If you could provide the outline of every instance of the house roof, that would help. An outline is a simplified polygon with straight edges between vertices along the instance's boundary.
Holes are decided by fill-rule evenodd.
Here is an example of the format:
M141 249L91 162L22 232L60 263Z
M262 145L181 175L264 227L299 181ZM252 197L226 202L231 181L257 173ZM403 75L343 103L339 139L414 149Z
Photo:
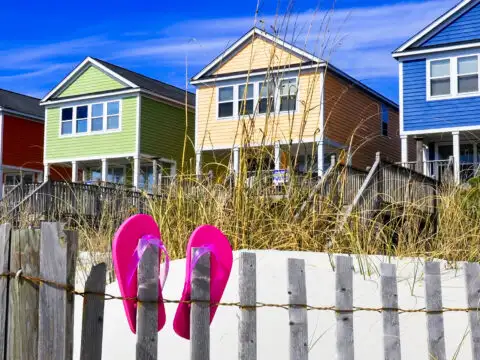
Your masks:
M295 64L295 66L306 67L311 66L326 67L328 70L347 81L361 88L374 97L384 102L394 108L398 110L398 104L379 93L360 81L351 76L328 62L279 38L270 34L263 30L254 27L231 46L222 53L190 80L194 84L203 80L207 81L216 79L221 80L222 77L237 76L241 76L242 72L231 73L219 75L211 75L212 70L224 62L227 57L234 53L236 49L241 48L245 42L253 36L261 36L271 41L287 50L292 52L304 60L301 64ZM267 70L275 70L274 69L254 69L242 73L252 74L258 71Z
M159 95L181 102L185 102L185 90L141 74L124 68L96 58L92 58L96 61L143 89L151 91ZM188 104L193 106L195 103L195 94L187 91L188 100Z
M223 63L228 56L232 54L235 50L239 48L253 36L260 36L295 54L306 61L322 63L322 59L296 46L289 43L282 39L256 27L254 27L218 56L197 74L190 80L194 81L199 80L217 66Z
M44 119L44 111L40 104L40 99L33 97L2 89L0 89L0 108L4 109L4 111L9 112L19 113L27 116L31 116L37 119Z
M445 27L445 25L449 23L478 3L480 0L463 0L439 17L408 40L393 52L394 57L399 54L409 49L417 44L420 40L424 40L425 38L434 34Z
M177 103L185 103L185 90L141 74L110 63L103 60L90 57L88 57L81 63L53 89L40 101L44 103L51 99L56 100L55 96L61 90L75 80L87 66L94 66L105 72L125 85L125 89L140 89L158 96L162 98L171 100ZM187 92L187 101L189 106L194 106L195 100L195 96L192 92ZM92 94L83 94L87 96ZM104 92L109 93L110 91Z

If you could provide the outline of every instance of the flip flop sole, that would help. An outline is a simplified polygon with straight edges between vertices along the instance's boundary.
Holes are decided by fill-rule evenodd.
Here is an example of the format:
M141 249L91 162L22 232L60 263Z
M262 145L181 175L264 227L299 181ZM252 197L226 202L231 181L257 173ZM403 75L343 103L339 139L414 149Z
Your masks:
M136 272L131 280L128 278L130 273L130 268L132 261L132 257L138 245L139 240L144 236L149 235L153 236L159 239L161 238L160 232L155 221L151 216L142 214L135 215L126 220L119 228L115 234L112 246L112 252L114 267L121 294L125 298L135 298L137 295L137 277ZM136 334L136 325L137 303L133 300L122 300L129 325L132 332ZM163 303L162 290L159 282L158 322L158 330L161 330L165 324L166 320L165 308Z
M186 251L186 279L180 302L176 312L173 324L174 330L178 335L186 339L190 339L190 304L182 302L191 300L191 285L189 279L192 272L192 258L191 253L193 248L207 247L210 252L210 293L211 303L218 303L221 299L229 278L233 261L233 255L231 246L228 240L222 232L215 227L210 225L203 225L196 229L192 234L189 240ZM213 319L218 306L210 306L210 323Z

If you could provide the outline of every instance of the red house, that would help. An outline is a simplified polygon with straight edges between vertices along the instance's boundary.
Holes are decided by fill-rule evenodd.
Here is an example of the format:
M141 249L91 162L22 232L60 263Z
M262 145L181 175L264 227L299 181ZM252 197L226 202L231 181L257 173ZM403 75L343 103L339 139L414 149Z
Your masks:
M44 111L39 105L40 99L0 89L0 190L0 197L7 191L8 187L18 184L22 179L24 183L30 182L43 182L43 176Z

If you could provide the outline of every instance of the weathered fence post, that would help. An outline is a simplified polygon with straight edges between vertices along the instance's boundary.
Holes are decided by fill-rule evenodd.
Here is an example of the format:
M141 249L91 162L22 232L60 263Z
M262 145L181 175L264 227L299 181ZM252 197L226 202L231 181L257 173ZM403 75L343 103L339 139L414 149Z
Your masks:
M384 356L385 360L401 360L400 332L399 321L399 315L398 310L398 297L396 271L396 265L381 263L381 292L383 312L382 311L383 321L383 330L384 334L383 338L384 344Z
M9 326L7 347L8 359L25 360L36 360L38 349L38 313L39 290L39 285L20 279L10 280L9 291L9 305L8 310L9 322L14 326ZM27 230L12 230L11 241L10 272L15 273L22 271L22 275L38 277L40 272L40 231L31 229Z
M39 297L39 327L38 350L38 360L54 359L59 360L70 360L73 355L73 294L69 293L63 286L57 286L53 284L41 283ZM72 232L63 231L63 224L43 222L41 226L40 265L40 277L44 279L71 287L74 285L76 256L78 243L77 234Z
M425 262L425 287L426 303L427 319L428 345L429 357L430 357L436 360L446 360L444 330L442 295L440 269L440 262Z
M353 262L351 257L343 256L336 256L336 310L337 338L336 342L337 348L337 360L354 360L354 344L353 321L353 272L352 270Z
M465 281L467 297L468 307L472 309L480 307L480 265L477 263L465 263ZM469 318L471 334L472 359L480 359L480 311L475 311L471 310L469 313Z
M307 311L306 307L307 303L305 269L305 261L298 259L288 259L288 284L289 304L290 346L290 360L304 360L308 359L308 334Z
M210 253L207 252L200 257L194 267L191 280L191 294L190 331L191 355L191 360L210 360L210 296ZM192 250L192 259L196 258L197 254L200 249L196 248Z
M104 313L104 296L99 294L105 293L106 279L106 263L101 263L94 266L91 271L86 282L85 289L86 294L83 299L83 311L82 332L81 345L80 360L101 360L102 356L103 325Z
M6 356L6 335L8 324L7 311L2 310L7 309L8 297L8 293L9 277L0 277L0 309L2 309L0 312L0 360L7 360ZM2 224L0 227L0 273L8 273L9 271L10 234L10 230L11 228L9 224Z
M138 290L137 319L137 329L136 360L156 360L158 355L158 293L159 255L159 248L152 246L148 246L140 260L138 271Z
M257 336L256 313L256 254L243 252L240 254L239 275L239 297L241 307L240 311L239 332L239 360L257 360Z

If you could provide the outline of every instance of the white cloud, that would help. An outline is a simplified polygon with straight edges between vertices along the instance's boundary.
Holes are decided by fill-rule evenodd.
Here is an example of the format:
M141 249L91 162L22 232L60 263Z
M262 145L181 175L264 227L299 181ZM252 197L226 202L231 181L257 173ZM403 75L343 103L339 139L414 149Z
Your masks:
M145 28L120 25L115 36L106 25L105 35L94 35L76 39L21 47L4 48L0 53L0 86L22 82L22 88L32 84L31 93L53 86L77 63L87 56L96 56L143 73L160 75L163 80L176 82L176 73L184 75L185 58L188 54L189 73L195 73L206 65L254 25L254 14L248 16L225 18L195 19L179 22L163 28ZM298 45L327 59L340 68L360 80L376 78L391 78L397 76L397 63L391 57L392 51L455 4L458 0L400 1L389 5L350 8L340 8L330 12L309 10L283 17L277 17L270 14L259 14L256 25L272 33L273 27L289 41L293 41Z

